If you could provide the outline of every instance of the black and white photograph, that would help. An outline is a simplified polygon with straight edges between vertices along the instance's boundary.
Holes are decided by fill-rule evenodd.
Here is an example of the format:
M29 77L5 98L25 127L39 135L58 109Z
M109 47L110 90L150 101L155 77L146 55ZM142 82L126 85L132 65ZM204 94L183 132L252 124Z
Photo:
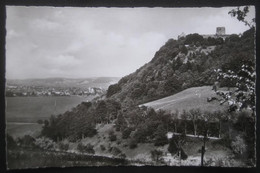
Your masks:
M157 7L153 8L143 7L128 8L112 7L62 7L40 6L16 6L6 5L6 27L5 62L6 69L5 78L6 162L8 170L55 167L116 166L161 166L232 167L249 168L256 167L256 92L255 5L219 7Z

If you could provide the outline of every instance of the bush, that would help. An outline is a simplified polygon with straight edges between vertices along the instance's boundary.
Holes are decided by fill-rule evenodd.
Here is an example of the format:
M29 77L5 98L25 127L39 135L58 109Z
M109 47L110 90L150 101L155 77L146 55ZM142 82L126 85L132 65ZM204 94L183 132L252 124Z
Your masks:
M162 158L161 158L163 154L163 152L159 150L155 150L157 149L151 151L151 157L153 161L157 162L162 161Z
M7 145L7 149L12 149L17 147L17 145L15 141L12 136L11 137L8 133L6 137Z
M188 157L188 156L181 147L181 158L182 160L186 160Z
M246 145L244 139L240 136L236 136L236 139L235 137L234 141L231 142L231 147L233 151L235 154L239 154L242 155L246 150Z
M177 153L178 151L178 145L177 147L176 142L173 136L170 141L170 143L168 147L168 151L173 155Z
M117 156L123 152L118 148L116 147L112 147L111 153L115 156Z
M126 155L123 153L121 153L121 155L120 153L118 157L124 159L126 158Z
M60 150L63 151L67 151L69 148L69 143L61 142L58 144Z
M18 138L18 145L22 146L23 147L34 147L35 145L35 141L36 141L34 137L33 139L33 137L29 135L25 135L24 137L20 138Z
M131 128L127 128L125 129L124 129L122 133L122 137L123 139L127 139L130 135L133 129Z
M106 149L104 145L100 145L101 150L103 151L107 150Z
M131 139L131 140L129 144L129 148L132 149L136 148L138 144L136 140L135 139Z
M109 134L109 139L112 143L112 141L116 141L117 139L117 137L114 133L114 131L110 131Z
M94 146L90 144L85 145L81 143L79 143L77 147L78 151L82 152L83 153L95 154Z
M48 150L50 149L54 149L56 143L52 140L48 138L43 137L41 138L37 138L34 143L36 146L42 149Z

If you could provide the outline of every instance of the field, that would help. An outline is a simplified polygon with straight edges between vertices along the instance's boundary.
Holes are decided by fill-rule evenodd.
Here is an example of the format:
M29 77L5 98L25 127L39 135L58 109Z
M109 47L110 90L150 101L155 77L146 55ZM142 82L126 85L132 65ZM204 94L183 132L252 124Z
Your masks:
M218 97L212 89L212 86L204 86L202 87L196 87L187 89L174 95L163 98L158 100L143 104L145 106L151 107L155 109L156 110L162 109L173 113L177 110L181 112L185 109L185 110L196 109L194 108L199 108L203 111L216 111L225 109L228 105L220 105L219 101L217 101L207 102L207 98L210 97Z
M25 134L29 134L34 136L39 133L41 129L41 125L36 122L40 119L43 120L49 119L50 115L54 115L63 113L71 109L76 106L83 101L91 100L93 97L84 97L72 96L70 97L6 97L6 119L7 133L15 137L23 136Z

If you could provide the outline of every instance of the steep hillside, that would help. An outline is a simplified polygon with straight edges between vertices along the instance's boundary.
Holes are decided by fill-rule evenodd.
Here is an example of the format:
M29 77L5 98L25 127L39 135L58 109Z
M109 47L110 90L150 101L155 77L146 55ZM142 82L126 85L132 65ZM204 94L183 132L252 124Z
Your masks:
M213 97L217 97L216 93L213 91L211 86L206 86L202 87L196 87L187 89L171 96L170 96L154 101L140 105L141 106L145 106L154 108L156 110L162 109L163 110L169 111L171 113L175 113L177 109L180 113L184 110L188 110L195 109L199 108L200 110L205 111L211 110L212 112L216 111L220 111L228 107L226 106L228 105L220 105L219 101L215 100L216 101L207 102L207 98Z
M201 36L197 34L191 34L184 38L180 38L179 40L170 39L157 51L152 60L131 74L122 78L117 84L112 85L108 88L107 97L119 100L124 106L135 105L144 103L162 98L176 93L188 88L208 85L212 85L217 79L217 75L213 70L220 68L226 70L231 70L236 71L244 61L252 61L254 64L254 30L252 29L247 31L240 37L237 35L232 35L224 40L220 38L214 40L213 38L205 39ZM220 84L222 86L233 85L229 81L225 81Z

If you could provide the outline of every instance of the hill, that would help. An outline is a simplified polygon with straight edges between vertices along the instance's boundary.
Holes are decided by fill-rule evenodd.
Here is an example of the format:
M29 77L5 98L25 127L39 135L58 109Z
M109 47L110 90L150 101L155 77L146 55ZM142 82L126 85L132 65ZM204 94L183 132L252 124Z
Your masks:
M165 110L171 113L175 113L177 109L180 113L184 110L189 110L198 108L202 110L203 111L210 111L214 112L215 111L219 111L224 109L227 108L227 105L220 105L219 101L216 100L208 103L207 98L213 97L217 97L216 93L213 91L211 86L204 86L202 87L195 87L187 89L171 96L166 97L161 99L150 102L140 105L141 106L145 106L155 108L153 109L158 110L160 109Z
M53 78L33 79L7 79L7 85L15 86L19 85L28 86L32 86L51 87L60 87L64 88L73 87L82 88L95 87L99 87L107 89L109 85L116 83L120 79L117 77L95 77L91 78L83 78L79 79L65 78Z
M224 40L221 38L216 39L209 37L211 38L206 39L197 34L191 34L177 40L169 39L155 54L151 61L139 68L135 72L124 77L116 84L109 86L107 93L107 98L115 99L121 102L123 106L136 105L142 104L151 101L175 94L188 88L195 87L212 85L217 79L216 69L222 69L224 73L229 70L236 72L241 68L241 64L245 64L247 61L254 65L254 28L247 31L240 37L234 34ZM222 80L219 85L233 87L236 85L229 80Z

